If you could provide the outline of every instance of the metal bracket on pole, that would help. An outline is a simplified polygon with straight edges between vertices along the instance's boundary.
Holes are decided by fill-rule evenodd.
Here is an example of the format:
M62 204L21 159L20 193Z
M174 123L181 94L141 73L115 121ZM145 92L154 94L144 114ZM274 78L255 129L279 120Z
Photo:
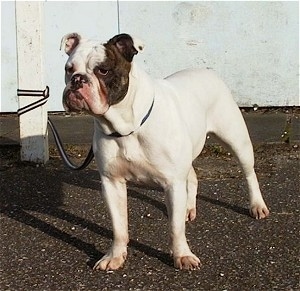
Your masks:
M45 90L31 90L17 89L17 96L25 96L40 97L44 97L45 98L40 99L21 108L17 111L18 116L19 116L30 111L35 109L43 105L47 102L50 95L49 91L50 91L49 87L47 85Z

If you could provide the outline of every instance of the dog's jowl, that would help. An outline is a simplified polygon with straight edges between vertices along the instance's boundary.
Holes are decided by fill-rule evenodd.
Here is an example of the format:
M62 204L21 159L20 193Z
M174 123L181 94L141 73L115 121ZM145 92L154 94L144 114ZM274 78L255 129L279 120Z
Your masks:
M238 107L234 101L229 90L212 70L189 69L178 72L162 80L154 80L133 62L133 57L144 48L142 43L126 34L117 35L105 43L84 39L77 32L63 36L62 45L69 57L65 67L66 88L63 93L63 104L67 111L86 112L94 116L95 124L93 148L102 183L102 192L111 216L114 236L112 246L105 256L98 261L94 268L102 270L116 270L124 264L127 255L128 233L127 200L126 182L130 181L157 184L163 188L166 194L169 223L170 247L176 269L198 269L201 261L189 248L185 235L185 222L195 220L196 213L197 178L192 163L202 150L208 133L212 133L230 148L238 159L245 175L249 190L251 216L257 219L265 218L270 213L262 197L254 168L253 149L245 123Z

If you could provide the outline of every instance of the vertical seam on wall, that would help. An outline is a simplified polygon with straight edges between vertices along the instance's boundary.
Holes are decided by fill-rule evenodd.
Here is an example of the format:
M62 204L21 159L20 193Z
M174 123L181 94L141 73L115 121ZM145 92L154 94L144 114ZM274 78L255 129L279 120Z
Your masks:
M119 1L121 0L117 0L117 20L118 24L117 22L118 30L118 34L120 34L120 8Z

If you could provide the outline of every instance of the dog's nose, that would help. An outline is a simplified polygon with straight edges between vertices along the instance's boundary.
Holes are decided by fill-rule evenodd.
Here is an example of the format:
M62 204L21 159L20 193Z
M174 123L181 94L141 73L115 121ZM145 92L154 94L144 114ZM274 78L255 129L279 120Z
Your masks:
M76 74L72 76L71 81L71 85L73 90L78 90L76 89L82 88L84 83L88 83L88 79L86 75L80 74Z

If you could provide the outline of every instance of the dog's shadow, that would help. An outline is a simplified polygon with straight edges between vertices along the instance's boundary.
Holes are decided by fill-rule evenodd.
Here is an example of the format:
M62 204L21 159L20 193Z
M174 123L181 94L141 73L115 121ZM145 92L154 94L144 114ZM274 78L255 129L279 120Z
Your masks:
M236 213L242 215L250 217L249 216L249 210L245 208L235 205L233 205L227 202L220 200L214 199L210 197L206 196L200 194L200 195L199 199L201 200L209 203L232 211Z
M62 208L64 195L63 184L72 184L79 187L99 190L100 186L97 171L87 169L80 172L71 172L58 168L52 169L27 166L17 166L14 174L20 180L16 181L11 178L9 171L2 171L1 175L2 181L0 198L1 206L1 211L4 215L21 223L36 229L56 239L64 242L72 246L85 253L89 257L88 266L93 267L96 261L105 254L97 250L94 244L83 241L80 237L72 235L58 228L46 221L31 214L31 211L38 212L85 228L96 234L108 239L112 240L113 236L112 231L92 221L74 214L70 213ZM171 256L167 253L156 249L150 246L131 239L128 247L137 250L145 254L150 257L154 257L167 265L172 266L173 262ZM138 186L133 189L129 189L128 194L129 198L137 199L158 209L167 217L167 212L165 204L151 196L143 193L142 187ZM205 201L212 204L226 208L243 215L248 215L246 209L204 196L199 195L198 199Z
M12 179L10 171L5 169L1 174L0 212L4 215L14 220L38 230L52 237L76 248L86 254L89 259L87 264L91 267L105 254L96 249L93 243L86 242L79 237L64 231L56 227L48 221L39 216L35 215L35 212L61 220L79 226L107 239L112 240L113 236L112 231L90 220L71 213L63 209L63 199L64 197L63 184L70 184L78 187L96 190L100 190L100 184L97 171L87 169L79 172L73 172L63 169L50 169L42 167L37 168L28 164L15 166L14 175L19 181ZM173 262L169 254L142 243L135 240L131 239L128 247L137 250L149 256L158 259L167 265L172 266ZM143 194L139 195L136 191L129 191L129 197L138 198L147 203L149 203L166 213L164 204Z

